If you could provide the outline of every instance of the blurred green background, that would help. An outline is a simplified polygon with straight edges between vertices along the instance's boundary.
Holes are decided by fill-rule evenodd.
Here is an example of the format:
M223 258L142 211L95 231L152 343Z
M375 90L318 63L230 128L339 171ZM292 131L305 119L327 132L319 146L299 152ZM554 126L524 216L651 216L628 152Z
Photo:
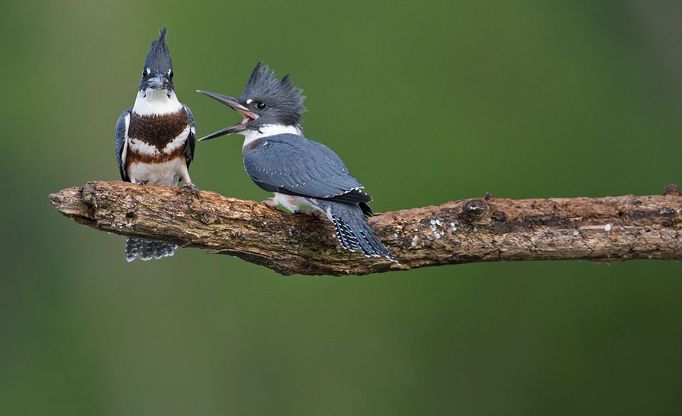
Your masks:
M113 126L120 112L133 103L145 54L161 25L168 25L178 97L193 109L201 136L238 119L235 114L193 90L201 88L237 95L256 61L263 60L282 74L290 72L308 96L304 125L307 135L334 148L375 197L376 212L420 206L489 193L504 197L589 196L661 193L666 183L682 182L682 18L681 3L658 0L549 2L534 0L395 2L168 1L164 2L4 1L0 27L3 136L2 145L2 276L0 280L0 415L411 415L682 414L682 263L638 261L603 266L587 262L473 264L351 278L283 276L236 259L187 249L164 261L125 263L122 237L98 232L61 217L48 203L47 193L94 179L119 179L113 153ZM191 174L200 188L251 200L268 197L244 174L240 157L241 137L199 144Z

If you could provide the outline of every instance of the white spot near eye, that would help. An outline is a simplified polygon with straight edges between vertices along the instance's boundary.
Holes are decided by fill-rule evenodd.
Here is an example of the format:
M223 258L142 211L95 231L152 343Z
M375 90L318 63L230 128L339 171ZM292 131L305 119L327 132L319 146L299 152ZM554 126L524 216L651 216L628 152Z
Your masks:
M254 101L251 99L247 99L246 102L248 104L250 104Z
M145 71L145 72L148 76L151 72L150 68L146 68Z

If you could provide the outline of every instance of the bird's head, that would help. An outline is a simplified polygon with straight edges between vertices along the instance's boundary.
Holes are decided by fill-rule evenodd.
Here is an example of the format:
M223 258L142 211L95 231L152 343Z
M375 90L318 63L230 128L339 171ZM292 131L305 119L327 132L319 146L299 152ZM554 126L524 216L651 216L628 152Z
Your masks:
M303 111L305 112L303 91L292 83L289 75L284 76L281 80L276 78L275 72L263 63L258 63L252 72L248 82L242 94L237 98L201 90L197 91L231 107L243 116L243 120L238 124L219 130L199 140L206 140L222 136L227 134L258 130L263 126L274 125L299 127Z
M146 94L149 90L158 91L164 91L169 95L174 90L173 81L173 77L172 60L166 42L166 29L164 26L161 30L158 38L152 42L150 49L146 57L142 73L140 85L140 91Z

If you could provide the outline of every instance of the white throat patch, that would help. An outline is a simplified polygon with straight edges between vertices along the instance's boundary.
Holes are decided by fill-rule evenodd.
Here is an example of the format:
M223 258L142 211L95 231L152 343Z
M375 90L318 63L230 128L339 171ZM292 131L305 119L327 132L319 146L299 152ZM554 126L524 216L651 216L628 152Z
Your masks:
M140 91L138 92L132 111L141 116L150 115L161 115L175 113L182 109L182 105L178 100L174 91L170 92L170 97L165 90L148 89L146 92Z
M265 137L281 134L293 134L297 135L302 136L302 132L298 126L287 126L279 124L273 124L271 125L265 125L261 127L258 131L254 130L249 130L239 133L244 136L244 140L243 147L256 140L260 138Z

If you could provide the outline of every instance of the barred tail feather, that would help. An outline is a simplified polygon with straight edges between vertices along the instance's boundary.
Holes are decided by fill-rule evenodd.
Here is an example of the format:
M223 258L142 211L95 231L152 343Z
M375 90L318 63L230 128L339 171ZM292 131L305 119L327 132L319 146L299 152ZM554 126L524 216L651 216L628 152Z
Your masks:
M337 202L308 198L314 207L325 213L335 226L337 236L341 245L348 250L355 252L360 252L369 257L385 257L393 261L397 261L390 254L383 244L377 238L367 222L364 211L361 207L356 204L346 204Z
M138 258L144 261L148 260L157 259L173 255L178 247L178 245L163 241L138 238L131 237L127 239L125 246L125 252L126 260L130 262Z

